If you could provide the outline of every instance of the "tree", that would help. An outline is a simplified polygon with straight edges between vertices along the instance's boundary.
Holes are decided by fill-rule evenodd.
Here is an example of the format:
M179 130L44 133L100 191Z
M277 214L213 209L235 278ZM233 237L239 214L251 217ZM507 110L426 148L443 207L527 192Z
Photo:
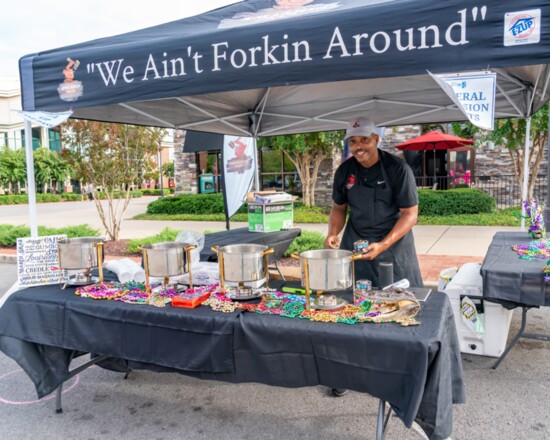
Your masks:
M61 134L64 147L63 155L74 170L77 178L92 185L95 204L109 239L118 240L123 217L129 203L132 189L141 183L145 175L153 170L156 165L153 159L166 132L162 129L79 120L71 120L61 126ZM100 200L100 187L107 201L107 212Z
M461 124L453 122L453 130L458 136L472 138L477 137L476 146L486 141L491 141L500 146L506 148L511 159L516 178L520 187L522 188L525 153L525 142L526 120L521 118L496 119L494 130L490 132L479 128L470 123ZM532 116L530 135L531 144L528 158L529 172L527 199L533 199L533 190L548 139L548 103Z
M34 151L34 158L35 178L37 186L42 186L42 192L46 194L48 184L53 194L56 192L57 184L59 182L64 182L66 178L70 176L72 171L68 164L58 153L45 148L39 148Z
M163 175L168 178L174 178L175 173L175 169L174 162L172 161L164 164L163 163L162 169Z
M26 179L26 165L25 150L22 148L14 151L5 146L0 153L0 183L7 185L9 193L14 193L14 187L16 193L20 193L20 185L25 183Z
M293 163L299 175L302 185L302 196L303 202L306 206L310 207L315 204L315 186L317 181L320 165L324 159L331 156L335 148L341 148L344 133L341 131L332 131L328 132L321 132L259 138L258 143L259 147L270 147L277 150L281 150Z

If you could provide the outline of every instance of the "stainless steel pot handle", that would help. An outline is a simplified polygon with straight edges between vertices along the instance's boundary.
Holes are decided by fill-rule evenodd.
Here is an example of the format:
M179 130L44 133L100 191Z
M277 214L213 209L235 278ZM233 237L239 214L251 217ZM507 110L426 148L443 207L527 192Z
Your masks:
M99 283L103 283L104 279L103 274L103 265L104 247L105 243L102 241L103 242L98 242L93 245L95 247L96 251L97 259L98 263L98 267Z

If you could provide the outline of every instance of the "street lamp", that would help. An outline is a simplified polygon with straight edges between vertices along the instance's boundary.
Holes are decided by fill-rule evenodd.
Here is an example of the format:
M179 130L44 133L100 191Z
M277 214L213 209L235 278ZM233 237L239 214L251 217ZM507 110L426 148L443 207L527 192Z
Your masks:
M160 196L160 197L164 197L163 175L162 166L162 160L160 144L157 151L158 153L158 158L159 176Z

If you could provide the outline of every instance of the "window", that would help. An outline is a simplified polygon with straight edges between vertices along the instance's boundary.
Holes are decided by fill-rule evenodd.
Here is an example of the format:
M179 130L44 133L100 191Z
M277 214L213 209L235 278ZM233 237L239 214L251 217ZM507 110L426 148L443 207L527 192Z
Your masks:
M51 130L48 130L49 140L49 146L50 150L55 151L61 151L61 139L60 134L58 131L49 129Z
M40 128L32 128L32 140L33 150L40 148L41 145ZM25 135L24 130L21 130L22 146L25 147Z
M265 148L261 150L261 187L263 190L272 189L289 192L295 194L301 194L301 181L293 163L282 151Z

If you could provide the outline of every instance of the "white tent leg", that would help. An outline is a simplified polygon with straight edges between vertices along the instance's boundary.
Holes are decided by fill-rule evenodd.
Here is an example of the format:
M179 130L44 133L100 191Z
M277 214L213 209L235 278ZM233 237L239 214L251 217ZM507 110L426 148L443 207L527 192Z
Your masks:
M29 216L31 237L38 237L37 217L36 200L36 193L34 169L32 134L32 126L30 120L25 120L24 130L25 134L26 165L27 167L27 188L28 196Z
M527 195L529 176L529 161L530 139L531 117L527 117L526 120L526 129L525 140L524 159L523 176L522 189L522 205L521 210L522 214L521 223L521 231L525 231L525 219L524 217L526 213L524 203L527 199Z

